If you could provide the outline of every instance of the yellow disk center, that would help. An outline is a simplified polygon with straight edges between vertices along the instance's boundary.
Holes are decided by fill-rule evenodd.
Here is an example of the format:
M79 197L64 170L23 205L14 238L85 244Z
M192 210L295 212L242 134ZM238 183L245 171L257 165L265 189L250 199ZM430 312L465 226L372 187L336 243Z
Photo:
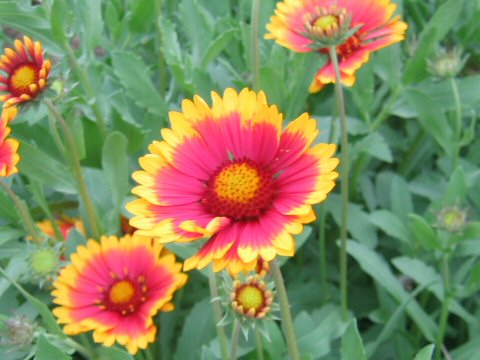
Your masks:
M131 283L125 280L121 280L113 285L110 289L109 294L109 299L112 303L117 304L122 304L127 303L133 299L135 294L135 290Z
M228 200L239 203L247 203L256 196L258 190L261 184L261 178L258 170L246 163L236 163L227 167L220 172L215 179L214 186L214 190L219 198Z
M23 65L18 67L13 73L10 80L12 87L17 91L21 91L23 92L28 90L30 85L35 83L37 79L37 72L35 68L31 65Z
M239 290L237 294L237 299L238 304L242 306L247 312L249 309L253 309L257 310L261 308L264 303L264 295L262 291L256 287L250 285L246 285Z
M315 20L313 25L322 29L323 30L325 30L333 26L338 25L338 19L336 16L330 15L324 15L319 17Z

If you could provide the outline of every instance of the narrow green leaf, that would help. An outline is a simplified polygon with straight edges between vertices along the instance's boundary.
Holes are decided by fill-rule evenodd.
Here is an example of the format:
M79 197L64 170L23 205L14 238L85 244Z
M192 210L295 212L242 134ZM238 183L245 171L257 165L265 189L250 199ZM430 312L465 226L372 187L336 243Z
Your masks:
M22 160L19 164L19 168L21 173L38 181L58 191L66 193L73 194L77 192L75 182L67 167L55 159L38 149L27 143L22 143L19 150Z
M237 30L230 30L222 33L213 40L208 47L203 56L201 61L200 68L204 70L210 62L216 58L232 40L235 36L237 34Z
M467 193L468 195L468 190L464 170L459 166L453 173L450 178L442 199L442 204L445 206L452 206L456 204L462 204L466 199Z
M115 73L131 98L140 106L145 108L154 113L160 115L165 115L166 109L165 99L161 98L157 90L154 86L146 70L149 69L142 59L130 52L122 51L117 51L112 53L112 60Z
M37 340L37 345L35 355L35 360L53 360L51 359L60 360L70 360L73 358L64 353L57 347L52 344L47 340L43 334L40 334Z
M351 359L360 360L367 360L365 349L363 345L362 339L358 331L356 319L353 319L346 331L342 339L341 350L341 360L353 360Z
M102 166L106 181L110 189L114 202L116 208L119 208L129 189L129 175L127 149L127 138L120 132L116 131L109 134L109 135L105 141L102 151Z
M63 44L67 42L68 40L65 29L65 23L69 13L69 9L65 0L55 0L52 5L51 10L51 24L52 36L58 43Z
M126 351L118 348L112 347L105 347L103 346L99 348L97 352L99 356L99 360L134 360L135 358L130 354Z
M404 223L394 214L387 210L380 210L372 212L369 216L371 223L378 227L387 234L406 243L410 243L410 238L408 230Z
M415 214L410 214L409 216L412 221L412 230L414 235L416 239L424 249L429 250L437 250L441 248L441 244L435 232L429 223L423 218Z
M428 134L432 136L443 149L447 155L453 155L455 143L452 137L454 132L450 128L448 121L445 115L431 99L428 94L420 92L422 91L410 89L405 95L407 100L410 104L418 113L418 120L420 124Z
M347 249L348 253L358 262L361 268L373 278L394 298L400 303L402 303L409 298L409 294L405 291L397 279L392 273L389 267L381 256L374 251L367 248L366 246L355 241L349 241ZM436 325L429 316L419 305L413 298L407 306L407 312L411 318L417 325L427 340L433 341L438 330Z
M430 344L421 349L416 355L414 359L415 360L431 360L435 346L434 344Z

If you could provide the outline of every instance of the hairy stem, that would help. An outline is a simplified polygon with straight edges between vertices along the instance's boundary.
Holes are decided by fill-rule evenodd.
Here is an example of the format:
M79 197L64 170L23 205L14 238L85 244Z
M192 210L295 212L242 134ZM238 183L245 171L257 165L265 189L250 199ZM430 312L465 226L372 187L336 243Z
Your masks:
M222 318L222 312L220 303L217 299L219 295L215 272L210 268L209 275L209 282L211 298L215 300L212 303L217 334L219 341L222 360L227 360L229 359L227 339L225 334L224 327L218 325Z

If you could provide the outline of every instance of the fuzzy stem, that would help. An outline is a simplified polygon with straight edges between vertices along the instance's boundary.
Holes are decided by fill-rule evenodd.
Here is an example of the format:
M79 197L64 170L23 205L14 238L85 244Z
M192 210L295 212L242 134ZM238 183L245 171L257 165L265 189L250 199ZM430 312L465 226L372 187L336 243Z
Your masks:
M101 235L98 219L92 200L88 192L80 162L80 158L76 144L71 130L63 117L54 104L49 99L45 99L44 101L52 115L56 118L63 132L66 139L66 144L70 157L70 165L77 183L80 196L84 204L92 234L89 235L98 240L99 240Z
M341 303L342 315L343 319L347 319L348 315L348 308L347 287L348 283L347 274L347 253L346 249L347 245L348 213L349 185L349 169L348 146L347 117L346 118L345 104L341 80L338 58L335 45L330 48L330 58L335 71L335 88L338 111L341 125L341 147L342 151L341 156L341 195L342 209L341 216L340 239L341 243L339 263L340 261L340 281Z
M441 310L439 324L439 329L436 341L436 350L435 359L440 360L442 351L441 351L446 330L448 320L450 304L451 300L450 280L449 257L447 253L444 253L442 259L442 266L444 286L444 297Z
M319 238L320 274L320 280L322 295L322 303L325 304L327 303L329 295L328 290L328 270L326 252L326 234L325 227L327 210L326 212L326 206L323 204L320 210L318 232L319 230Z
M462 127L462 110L459 92L458 88L457 83L454 77L451 77L450 80L453 96L455 105L455 125L456 147L453 162L453 171L457 168L459 161L461 147Z
M155 9L156 21L155 25L156 31L156 38L157 56L159 76L159 84L160 82L159 92L162 98L165 96L165 92L167 87L167 78L166 63L162 47L163 40L163 36L162 31L160 24L160 18L162 10L162 0L155 0Z
M287 345L291 360L299 360L300 356L296 339L288 298L287 293L281 272L278 262L274 259L270 264L273 277L276 289L280 307L283 331L285 336Z
M29 234L36 243L40 244L42 243L42 239L38 232L38 229L24 201L19 198L13 191L13 190L2 181L0 179L0 185L14 204L17 209L19 215L22 220L22 225L27 233Z
M259 38L260 10L260 0L254 0L252 5L251 22L251 51L252 81L252 85L254 90L259 90L260 84L259 85L260 75L260 42Z
M261 333L257 327L255 330L256 349L257 356L257 360L264 360L263 347L262 337Z
M231 353L231 360L237 360L237 354L238 346L240 331L241 328L240 323L238 319L235 319L232 333L231 350L230 355Z
M217 334L219 341L222 360L228 360L229 358L228 351L228 347L226 335L223 326L218 325L222 318L222 313L221 306L218 300L216 300L219 296L216 278L216 276L213 270L214 269L210 269L209 274L209 278L210 294L212 299L216 299L212 303Z

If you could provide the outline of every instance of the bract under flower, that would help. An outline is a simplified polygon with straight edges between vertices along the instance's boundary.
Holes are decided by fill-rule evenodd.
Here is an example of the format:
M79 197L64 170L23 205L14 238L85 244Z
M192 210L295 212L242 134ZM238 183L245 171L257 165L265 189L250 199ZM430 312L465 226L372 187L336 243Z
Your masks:
M293 234L299 234L303 229L303 225L316 219L311 206L325 199L334 186L334 179L339 175L334 171L339 161L332 156L336 149L334 144L318 144L311 146L318 133L316 122L305 113L293 121L282 132L282 116L275 106L268 105L265 94L244 89L238 94L234 89L227 89L223 95L212 92L213 106L209 106L197 95L193 101L183 100L181 112L170 112L171 129L162 129L163 141L154 141L149 148L150 154L139 159L142 170L134 173L133 177L140 184L132 191L141 198L128 204L126 208L136 216L131 219L131 225L137 228L137 234L159 238L163 242L190 242L206 237L208 240L196 255L186 260L184 269L202 268L213 262L215 271L227 268L233 273L254 269L259 257L268 262L278 255L293 256L295 249Z
M398 16L392 18L397 5L386 0L285 0L277 3L275 13L267 27L268 32L265 38L274 40L280 45L297 52L308 52L317 51L328 54L328 47L322 47L330 41L341 39L342 43L336 44L339 60L342 83L347 86L352 86L355 81L355 73L362 65L368 61L371 53L382 48L403 40L407 26ZM310 87L310 92L317 92L326 84L335 82L335 71L330 61L319 70Z

